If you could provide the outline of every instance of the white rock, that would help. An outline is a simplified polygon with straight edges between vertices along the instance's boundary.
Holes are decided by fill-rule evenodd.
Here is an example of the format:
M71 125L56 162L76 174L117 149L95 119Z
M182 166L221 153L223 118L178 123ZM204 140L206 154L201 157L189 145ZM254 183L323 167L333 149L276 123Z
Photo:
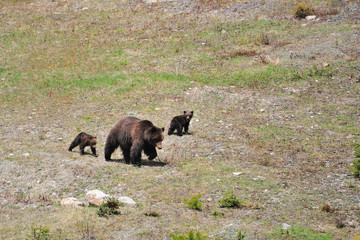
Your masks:
M286 230L292 227L291 226L291 225L284 223L282 225L282 229Z
M105 193L101 191L96 189L97 190L92 190L87 192L85 197L91 205L99 206L103 203L107 201L110 197L110 195L106 194Z
M308 15L310 16L306 16L306 20L315 20L316 18L316 16L314 15Z
M131 205L136 205L136 202L132 199L129 197L123 196L125 197L119 197L118 200L120 203Z
M237 176L243 174L243 172L233 172L233 175Z
M31 155L28 153L23 153L25 154L21 154L26 157L27 157Z

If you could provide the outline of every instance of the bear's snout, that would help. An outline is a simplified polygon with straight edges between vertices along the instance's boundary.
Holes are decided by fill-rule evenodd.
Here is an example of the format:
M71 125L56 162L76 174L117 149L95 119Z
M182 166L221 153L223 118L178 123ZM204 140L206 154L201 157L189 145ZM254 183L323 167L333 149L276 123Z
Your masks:
M157 144L156 142L156 146L158 149L162 149L162 142L158 142Z

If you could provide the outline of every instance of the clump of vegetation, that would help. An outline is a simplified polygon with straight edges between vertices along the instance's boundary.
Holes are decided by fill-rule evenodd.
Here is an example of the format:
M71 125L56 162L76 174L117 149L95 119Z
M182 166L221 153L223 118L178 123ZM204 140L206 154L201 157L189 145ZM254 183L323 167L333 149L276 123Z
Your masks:
M244 234L239 230L237 233L237 240L244 240L245 238L245 234Z
M31 234L27 236L30 237L31 239L38 240L49 240L50 238L50 229L47 227L43 227L41 226L37 228L35 227L31 227Z
M199 195L193 195L189 200L185 199L184 198L184 202L190 209L194 209L200 211L202 210L202 204L200 200L199 199L201 196L201 194L197 194Z
M294 9L294 14L296 18L305 18L307 16L315 14L313 9L309 4L305 2L300 2L302 3L297 4Z
M160 214L154 211L149 211L151 212L147 212L143 215L147 216L154 217L160 217Z
M196 233L192 230L187 233L188 234L182 235L170 234L171 239L174 240L206 240L208 239L208 235L204 234L205 235L201 234L198 230Z
M224 216L224 213L219 211L215 211L210 214L215 217L220 217Z
M329 204L324 204L320 209L321 211L326 212L333 212L333 210L330 206Z
M359 178L360 178L360 144L354 144L355 146L355 152L354 154L355 158L353 162L353 164L350 168L350 169L352 172L354 177Z
M234 195L232 191L228 191L224 193L224 198L219 200L220 206L220 207L225 208L240 208L244 206L242 201L238 200L236 196Z
M102 217L106 217L112 215L120 215L120 210L119 212L118 208L123 205L118 201L118 200L114 198L109 198L107 202L101 204L97 212L98 216Z

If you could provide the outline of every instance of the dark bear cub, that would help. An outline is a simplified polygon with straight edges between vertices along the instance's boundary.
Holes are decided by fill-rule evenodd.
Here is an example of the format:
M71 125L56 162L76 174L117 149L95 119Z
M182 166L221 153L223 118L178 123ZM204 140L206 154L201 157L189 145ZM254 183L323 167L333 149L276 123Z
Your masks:
M71 144L68 150L70 151L77 146L80 145L80 152L82 156L84 153L84 149L86 146L90 146L92 153L92 155L97 157L96 150L97 137L95 135L95 137L84 132L81 132L81 133L77 135Z
M178 136L182 136L183 135L182 133L183 127L185 131L185 134L188 134L189 123L193 116L193 111L185 111L184 110L183 115L175 116L172 120L170 124L170 127L168 131L168 135L170 135L176 130L177 130L177 134Z
M141 156L142 150L148 156L148 160L153 160L157 155L156 148L161 149L162 147L162 142L164 138L164 128L159 128L153 125L153 123L147 120L141 120L135 117L127 117L120 120L111 130L108 135L106 142L104 151L105 153L105 161L111 161L111 155L119 145L122 151L124 159L127 164L133 164L141 167Z

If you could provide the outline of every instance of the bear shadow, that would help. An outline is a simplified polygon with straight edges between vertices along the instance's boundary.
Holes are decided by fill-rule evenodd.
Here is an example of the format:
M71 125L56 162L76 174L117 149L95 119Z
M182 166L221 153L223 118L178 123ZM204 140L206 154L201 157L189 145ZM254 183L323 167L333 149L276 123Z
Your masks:
M158 167L163 167L167 165L169 163L158 161L149 160L141 159L141 166ZM107 161L108 162L115 162L127 164L125 163L125 159L112 159ZM129 165L131 165L130 163Z
M98 155L96 155L96 156L89 152L84 152L84 154L80 154L82 153L79 151L72 151L70 152L79 153L81 157L82 156L90 155L88 156L98 157Z

